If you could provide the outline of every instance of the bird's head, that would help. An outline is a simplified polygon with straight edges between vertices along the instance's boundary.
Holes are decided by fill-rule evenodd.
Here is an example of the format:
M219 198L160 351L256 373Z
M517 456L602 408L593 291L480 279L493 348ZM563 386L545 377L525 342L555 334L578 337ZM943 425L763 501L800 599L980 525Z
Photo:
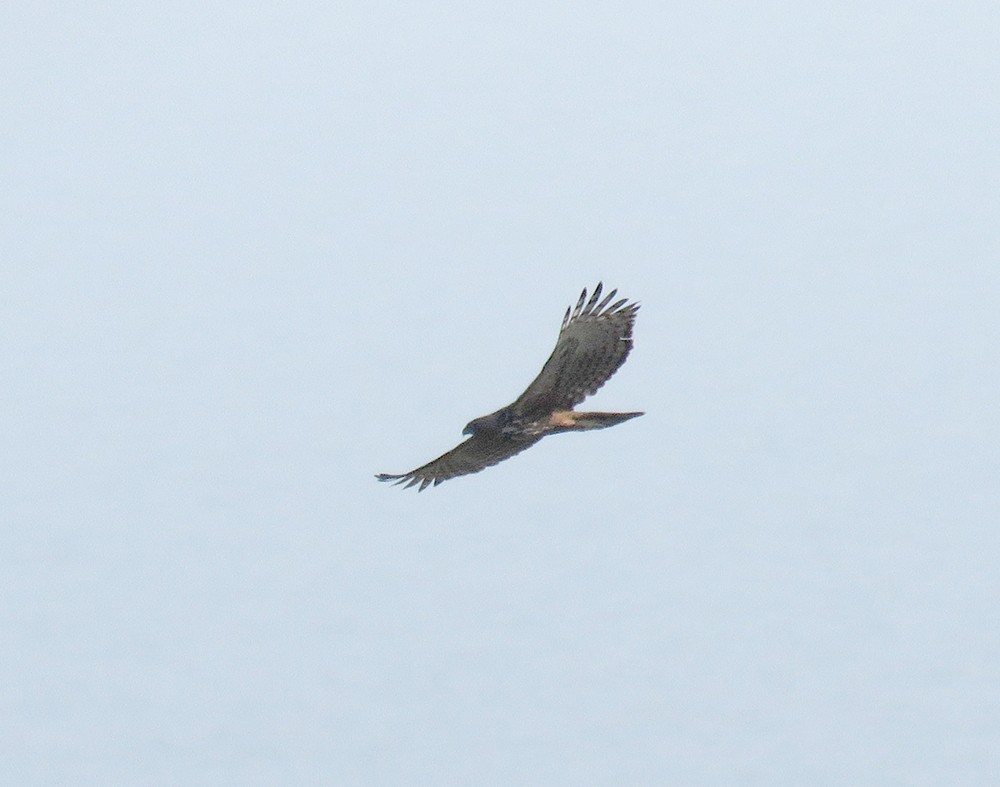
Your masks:
M486 417L481 417L473 420L468 423L463 430L462 434L466 436L474 435L478 431L483 428Z
M463 435L474 435L481 432L496 431L500 429L503 424L502 416L503 410L474 419L467 424L463 431Z
M463 431L463 435L473 435L484 432L499 432L511 424L513 416L510 407L505 407L493 413L474 419L467 424Z

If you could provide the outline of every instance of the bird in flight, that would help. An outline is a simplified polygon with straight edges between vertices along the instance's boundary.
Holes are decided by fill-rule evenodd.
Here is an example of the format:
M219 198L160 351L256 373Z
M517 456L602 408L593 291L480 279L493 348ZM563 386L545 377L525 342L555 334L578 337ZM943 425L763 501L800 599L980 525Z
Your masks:
M623 299L610 303L618 292L614 289L601 300L603 285L599 283L588 300L585 288L576 305L567 309L554 350L537 377L513 403L470 422L462 432L468 439L436 459L407 473L399 474L376 474L378 480L419 487L419 491L458 476L475 473L518 454L546 436L562 432L602 429L644 414L640 412L613 413L577 411L573 408L598 390L626 360L632 348L632 331L639 304Z

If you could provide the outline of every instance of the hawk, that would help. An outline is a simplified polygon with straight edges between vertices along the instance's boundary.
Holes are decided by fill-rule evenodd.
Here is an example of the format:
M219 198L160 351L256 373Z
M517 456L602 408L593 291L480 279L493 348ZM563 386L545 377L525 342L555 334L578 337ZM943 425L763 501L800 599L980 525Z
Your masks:
M470 438L434 460L405 474L376 474L378 480L419 487L419 491L455 477L478 472L520 453L546 436L562 432L601 429L618 424L644 414L640 412L613 413L579 412L573 408L598 390L624 363L632 348L632 330L639 305L624 298L608 305L618 292L614 289L601 300L603 285L599 282L588 301L585 288L576 305L567 309L554 350L537 377L513 403L470 422L462 432Z

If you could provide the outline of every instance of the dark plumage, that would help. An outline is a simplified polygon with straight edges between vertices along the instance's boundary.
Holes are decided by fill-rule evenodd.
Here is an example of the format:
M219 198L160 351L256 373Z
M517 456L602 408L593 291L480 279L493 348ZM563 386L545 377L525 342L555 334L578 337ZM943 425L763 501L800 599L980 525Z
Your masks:
M419 486L419 491L454 477L477 472L515 455L548 435L560 432L606 428L643 414L639 412L619 413L577 413L573 408L600 388L626 360L632 348L632 329L639 305L624 299L611 303L618 290L613 290L600 301L603 285L599 283L588 301L585 288L575 307L567 308L555 348L539 374L515 402L493 413L471 421L462 432L470 438L438 458L408 473L396 475L377 474L379 480Z

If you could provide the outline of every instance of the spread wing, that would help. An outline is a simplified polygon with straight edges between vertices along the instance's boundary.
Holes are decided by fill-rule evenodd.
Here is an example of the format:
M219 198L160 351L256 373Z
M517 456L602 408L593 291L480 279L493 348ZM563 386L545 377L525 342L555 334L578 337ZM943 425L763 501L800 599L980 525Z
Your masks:
M431 484L437 485L446 480L459 476L478 472L513 456L529 447L539 440L541 436L514 434L509 436L496 432L479 432L440 457L410 472L398 475L380 474L376 476L380 481L395 481L398 485L405 482L405 488L418 484L420 492Z
M625 361L632 347L632 330L639 304L629 304L627 299L621 299L608 306L618 291L614 289L600 302L603 285L599 283L588 301L585 288L575 307L567 309L555 348L538 376L512 406L521 413L539 409L554 410L572 408L597 391L617 370Z

